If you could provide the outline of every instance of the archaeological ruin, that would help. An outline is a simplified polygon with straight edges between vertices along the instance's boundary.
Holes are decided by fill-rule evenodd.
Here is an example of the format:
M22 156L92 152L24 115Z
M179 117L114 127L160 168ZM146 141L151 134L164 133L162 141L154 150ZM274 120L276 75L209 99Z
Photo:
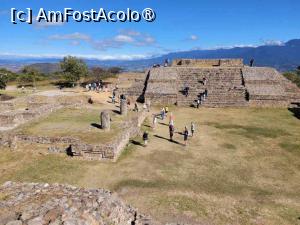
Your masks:
M83 189L68 185L55 184L23 183L7 182L0 187L0 193L2 197L0 207L0 224L15 225L29 224L31 225L36 224L37 225L48 224L52 225L59 224L71 225L80 224L99 224L148 225L153 225L158 224L151 218L140 213L134 208L126 204L117 196L109 191L102 189Z
M129 96L140 101L151 100L152 103L157 104L185 106L193 106L201 94L207 90L207 97L201 106L204 107L268 107L288 107L290 104L300 102L300 92L298 87L290 81L283 77L279 72L272 68L262 67L253 67L245 66L242 59L221 59L203 60L179 59L172 62L171 66L167 67L152 68L147 71L143 80L139 79L133 82L132 86L121 91ZM186 97L183 92L187 86L190 94Z
M127 110L127 100L122 99L118 104L118 110L102 108L101 104L93 108L90 97L78 94L65 94L50 96L31 95L26 97L12 98L3 95L0 101L1 110L0 115L0 144L15 150L20 146L33 144L40 145L47 149L49 153L65 153L73 157L91 160L103 160L116 161L129 142L131 138L142 134L141 125L150 113L144 111L134 112ZM181 59L173 61L169 67L150 68L144 75L135 76L127 87L122 87L117 90L119 95L125 95L134 105L134 101L148 102L154 105L176 105L180 107L196 106L197 101L206 91L207 95L202 101L200 107L286 107L300 102L300 92L298 87L273 68L259 67L249 67L244 65L242 59L198 60ZM75 128L75 124L79 120L85 121L87 116L91 117L96 114L94 121L87 120L94 124L85 123ZM189 94L184 93L187 86ZM121 78L118 85L123 85ZM63 113L68 113L69 117L68 118Z

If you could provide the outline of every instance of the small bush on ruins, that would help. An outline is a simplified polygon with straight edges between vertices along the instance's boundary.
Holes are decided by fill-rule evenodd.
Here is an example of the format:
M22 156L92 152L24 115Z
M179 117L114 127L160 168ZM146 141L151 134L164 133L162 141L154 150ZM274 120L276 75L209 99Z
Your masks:
M299 87L300 87L300 70L299 70L300 68L298 67L298 70L294 72L287 72L283 74L285 77L294 83Z
M45 77L35 69L30 67L31 66L26 66L21 70L21 74L17 75L17 80L19 85L23 86L36 86L36 81L40 81L45 79Z
M110 78L115 78L117 74L119 74L122 70L121 68L117 67L112 67L107 69L105 68L97 67L93 67L90 72L89 75L89 79L91 79L96 81L103 80Z
M65 56L63 60L60 64L60 66L63 71L63 75L65 80L68 82L73 84L81 80L79 79L88 75L88 68L87 66L82 60L75 57L69 56L66 57Z

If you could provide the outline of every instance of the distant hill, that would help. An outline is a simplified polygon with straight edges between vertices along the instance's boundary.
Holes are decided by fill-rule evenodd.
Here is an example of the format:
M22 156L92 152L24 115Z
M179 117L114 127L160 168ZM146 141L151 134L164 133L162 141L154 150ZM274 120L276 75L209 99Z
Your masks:
M44 75L48 75L48 74L56 72L61 70L59 64L57 63L34 63L29 65L30 67L35 69L41 73L46 74Z
M251 58L255 58L255 66L266 66L273 67L281 71L288 71L293 70L300 65L300 39L293 39L281 45L267 45L256 47L238 47L226 49L202 50L196 50L180 52L175 52L160 56L147 59L126 61L127 60L108 60L88 59L84 59L89 67L97 66L108 67L116 66L124 68L126 70L142 70L149 67L154 64L162 64L165 59L189 58L196 59L211 58L209 59L222 58L240 58L244 59L244 63L248 64ZM58 58L25 58L15 57L11 58L0 56L0 67L4 67L16 69L20 64L22 66L31 64L45 73L53 72L59 69L57 63L62 59Z

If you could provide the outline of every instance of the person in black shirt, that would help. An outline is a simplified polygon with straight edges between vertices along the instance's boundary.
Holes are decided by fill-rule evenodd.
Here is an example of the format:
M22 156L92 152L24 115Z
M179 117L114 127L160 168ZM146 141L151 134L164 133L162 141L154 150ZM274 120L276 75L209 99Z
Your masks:
M148 134L146 130L143 134L144 146L146 147L148 143Z

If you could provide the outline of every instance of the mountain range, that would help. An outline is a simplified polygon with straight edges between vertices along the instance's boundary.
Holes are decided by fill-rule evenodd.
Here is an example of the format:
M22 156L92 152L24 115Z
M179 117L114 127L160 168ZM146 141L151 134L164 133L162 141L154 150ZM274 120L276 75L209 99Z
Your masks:
M242 58L247 65L253 57L256 66L266 66L273 67L281 71L288 71L293 70L300 65L300 39L294 39L278 45L266 45L255 47L241 47L223 48L207 50L203 50L203 49L169 53L161 56L144 59L134 60L109 60L87 59L83 59L89 67L99 66L102 67L108 67L117 66L122 68L127 71L134 71L143 70L155 64L162 64L167 59L171 60L180 58L199 59L234 58ZM35 67L42 72L47 73L53 72L58 70L58 63L62 58L23 57L25 58L14 56L16 57L0 56L0 67L4 67L16 71L26 65L34 64Z

